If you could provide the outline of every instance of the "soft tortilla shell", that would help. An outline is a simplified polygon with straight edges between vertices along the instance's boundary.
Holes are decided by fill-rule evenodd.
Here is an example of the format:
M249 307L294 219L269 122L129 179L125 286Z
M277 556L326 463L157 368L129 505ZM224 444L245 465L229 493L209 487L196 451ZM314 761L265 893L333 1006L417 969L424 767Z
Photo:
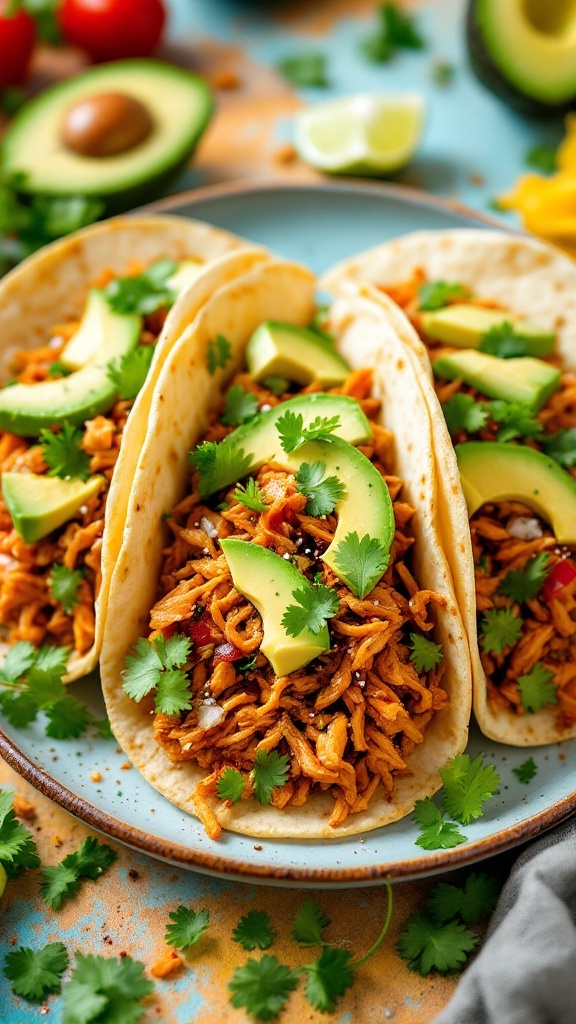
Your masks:
M123 275L134 261L146 264L163 257L174 259L195 258L206 263L206 269L172 307L157 344L153 363L145 386L139 395L124 431L121 453L116 466L107 501L107 511L102 546L102 583L96 602L96 632L93 647L83 655L71 654L65 681L69 682L90 672L97 664L101 645L110 577L119 552L131 484L137 457L144 439L153 388L161 367L173 343L214 290L251 266L269 258L263 249L250 248L242 239L200 222L172 216L133 216L113 220L92 226L46 247L26 260L5 277L0 284L0 336L2 340L0 370L6 378L15 350L35 347L45 342L49 330L56 324L81 317L89 285L106 269ZM8 646L0 643L0 655Z
M576 726L561 729L554 707L521 716L495 706L487 699L487 679L481 662L477 634L474 565L466 504L461 488L456 458L444 417L433 387L433 377L427 350L403 312L376 288L408 280L417 268L422 268L430 280L456 281L467 285L475 295L500 302L513 313L547 329L557 331L557 349L566 370L576 369L576 264L562 253L534 239L481 230L462 230L450 232L422 232L412 234L377 247L340 264L328 271L321 282L323 286L336 292L346 294L364 280L363 292L382 304L398 335L410 349L414 360L427 371L419 377L427 402L438 462L440 525L453 575L458 603L463 615L470 643L473 671L475 716L482 731L490 739L516 746L544 745L576 736Z
M113 731L128 756L149 782L169 800L187 812L193 814L192 791L206 772L189 762L172 763L154 739L151 724L152 701L133 702L122 690L121 677L125 656L137 637L148 632L149 611L154 601L164 539L160 515L182 495L188 471L185 461L187 451L198 441L229 376L242 361L243 350L253 329L267 317L307 324L312 310L313 282L303 271L290 287L285 265L268 264L223 290L201 311L191 332L178 343L162 373L139 474L136 478L133 513L113 579L101 666L103 689ZM468 646L454 596L450 574L439 541L436 520L436 468L426 406L412 366L378 304L357 297L336 302L332 318L340 350L354 368L375 365L375 395L383 400L382 423L396 433L396 469L405 481L403 497L417 507L414 528L417 539L415 569L423 585L445 595L446 607L437 612L438 637L444 645L446 672L444 679L451 701L450 708L435 715L423 743L411 757L412 777L397 779L392 804L378 793L367 811L353 817L335 831L327 823L334 804L329 794L314 793L303 807L265 808L252 798L228 809L217 799L213 805L223 828L257 837L337 838L376 828L407 815L417 801L440 788L438 769L466 746L471 700L471 682ZM236 364L214 381L207 376L204 358L205 344L219 331L232 343ZM192 393L198 397L194 406L189 402Z

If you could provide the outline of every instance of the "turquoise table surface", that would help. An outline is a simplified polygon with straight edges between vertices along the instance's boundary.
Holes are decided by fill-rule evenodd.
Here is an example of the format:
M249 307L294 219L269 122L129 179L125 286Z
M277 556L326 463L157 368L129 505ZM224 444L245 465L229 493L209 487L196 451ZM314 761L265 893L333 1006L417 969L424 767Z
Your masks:
M190 170L178 181L178 190L241 178L310 181L317 177L289 154L293 112L305 103L361 91L417 90L427 96L428 109L425 134L418 156L395 180L459 200L493 216L489 201L508 188L525 167L526 152L538 142L558 142L562 131L562 122L527 123L480 87L467 67L463 36L464 1L450 0L414 4L427 45L422 52L403 52L388 65L371 65L360 55L359 44L370 28L377 4L363 0L311 0L293 4L243 3L230 0L170 0L170 39L165 54L207 75L223 87L227 71L238 75L237 87L217 89L219 109ZM0 947L23 944L36 947L61 938L69 948L115 956L125 951L150 966L162 952L167 914L180 903L211 909L211 934L179 972L157 984L143 1020L172 1024L242 1024L249 1019L227 1002L227 984L234 969L248 956L230 940L231 930L248 908L268 909L280 939L271 952L291 966L314 958L299 954L289 936L293 914L303 898L298 892L249 886L179 871L117 846L121 860L100 883L86 883L79 896L56 915L38 899L38 875L34 871L10 885L0 911ZM393 950L400 925L431 889L429 881L398 885L392 931L384 946L331 1016L313 1012L300 994L293 996L281 1020L291 1023L333 1021L339 1024L429 1024L454 989L454 978L421 978L409 971ZM385 914L385 890L315 893L333 923L329 937L360 954L370 946ZM0 763L0 786L9 785L34 802L31 822L44 863L55 863L77 846L89 830L38 795L6 766ZM307 49L324 52L328 59L330 88L297 90L282 80L273 67L281 58ZM0 1024L28 1024L33 1020L61 1021L62 999L52 996L45 1006L32 1006L12 996L6 979L0 974ZM446 61L455 68L453 83L442 87L432 80L436 60ZM501 873L507 862L499 860L492 870Z

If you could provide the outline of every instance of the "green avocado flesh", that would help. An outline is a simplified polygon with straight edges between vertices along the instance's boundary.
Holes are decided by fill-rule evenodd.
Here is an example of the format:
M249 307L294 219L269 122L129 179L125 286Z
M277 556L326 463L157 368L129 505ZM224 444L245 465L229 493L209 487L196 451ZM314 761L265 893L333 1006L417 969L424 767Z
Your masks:
M70 520L80 509L101 487L105 481L102 476L91 477L85 482L78 479L67 480L29 473L10 473L2 474L2 489L4 501L10 513L15 529L26 543L33 544Z
M561 374L559 370L549 364L534 358L524 357L504 360L472 349L460 351L433 361L434 376L450 380L459 379L491 398L498 398L510 402L519 402L528 406L532 412L538 411L557 389Z
M81 325L64 350L61 360L67 365L80 367L66 377L32 384L16 384L0 390L0 428L20 436L37 436L42 429L65 421L79 424L109 409L116 398L117 388L107 375L109 362L135 348L139 340L141 320L138 316L113 313L101 291L93 290L90 294Z
M5 870L2 864L0 864L0 898L1 898L5 890L7 882L7 875Z
M478 349L485 333L493 328L506 323L511 323L515 331L525 342L527 356L544 357L553 353L555 342L555 334L513 317L504 311L485 308L468 304L455 304L435 311L422 313L422 329L430 338L456 347Z
M537 112L536 108L522 101L522 97L548 109L563 106L576 97L576 0L470 0L468 26L468 42L474 70L485 84L504 99L527 112Z
M330 638L327 624L316 634L307 629L295 637L288 634L282 624L282 619L288 606L295 603L294 591L305 589L313 599L313 590L305 577L287 560L268 549L242 540L231 539L220 542L231 572L234 585L256 608L262 618L263 638L261 649L270 662L276 675L282 677L298 670L330 647Z
M279 376L303 385L316 381L324 387L334 386L344 381L350 373L350 368L330 344L311 331L288 324L270 321L260 325L250 339L246 351L246 358L250 374L258 381L268 376Z
M258 415L234 431L221 442L222 449L230 451L230 468L225 465L217 472L204 474L201 483L200 497L205 498L223 488L238 482L234 455L241 451L250 458L244 475L252 473L266 463L278 458L285 458L276 426L277 420L288 412L302 415L304 426L308 426L318 417L340 417L340 426L335 429L333 436L339 437L353 445L365 443L372 438L372 431L368 420L357 401L346 396L316 393L299 396Z
M537 514L550 523L559 544L576 545L576 481L552 459L530 447L496 442L468 442L455 447L463 490L470 517L485 503L508 501L519 501L534 509Z
M185 165L208 122L212 111L212 99L210 89L204 80L183 69L156 61L136 59L102 64L61 82L26 103L13 120L3 139L3 169L7 175L26 174L22 190L32 194L64 195L77 194L103 198L110 209L124 209L136 200L152 197ZM107 92L128 95L140 101L150 112L153 122L152 132L141 143L122 153L106 157L83 156L66 147L61 138L61 123L68 110L81 101Z

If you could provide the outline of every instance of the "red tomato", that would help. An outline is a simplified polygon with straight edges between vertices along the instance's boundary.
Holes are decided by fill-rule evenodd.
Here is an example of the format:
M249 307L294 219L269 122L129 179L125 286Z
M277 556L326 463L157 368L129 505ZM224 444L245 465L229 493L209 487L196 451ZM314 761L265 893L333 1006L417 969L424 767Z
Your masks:
M36 32L35 23L29 14L22 10L18 11L14 16L8 17L3 13L7 6L6 0L0 0L0 89L10 86L21 85L26 79L30 62L36 41Z
M558 596L576 577L576 569L569 560L565 559L555 564L544 583L541 590L541 594L545 601L547 602Z
M215 627L211 617L206 611L199 619L187 621L183 624L189 636L197 646L204 646L214 642L217 638L221 636L220 632L215 633Z
M94 59L107 60L147 56L155 49L160 40L167 13L161 0L63 0L59 13L60 26L67 40L88 52Z
M243 654L235 645L228 641L217 644L214 650L214 658L216 663L220 661L225 662L233 662L243 658Z

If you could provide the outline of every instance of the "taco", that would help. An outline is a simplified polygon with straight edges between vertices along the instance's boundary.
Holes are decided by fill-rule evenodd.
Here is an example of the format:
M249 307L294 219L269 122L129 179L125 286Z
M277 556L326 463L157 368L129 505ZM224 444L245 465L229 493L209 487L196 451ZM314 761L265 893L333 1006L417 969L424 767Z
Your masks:
M145 433L153 386L173 342L215 288L267 257L263 251L247 249L241 239L199 223L175 217L143 217L119 219L89 228L32 256L0 282L0 329L4 386L0 391L0 470L3 478L0 511L0 629L2 657L19 641L36 648L57 646L66 650L67 682L89 672L98 660L111 572L120 547L132 477Z
M470 654L437 531L435 463L426 405L406 353L377 304L357 296L337 301L327 314L331 338L311 327L315 280L304 267L278 260L262 265L218 291L174 347L160 375L121 550L112 583L101 665L103 689L113 733L134 765L170 801L200 818L210 838L218 839L223 828L253 836L331 838L365 831L399 819L440 786L439 768L465 748L471 699ZM213 375L209 363L217 340L228 358Z
M427 395L443 491L441 510L442 531L470 641L474 672L474 710L481 729L489 738L519 746L548 743L576 736L576 268L569 258L537 241L496 232L463 230L409 235L362 254L328 272L324 285L338 292L367 281L363 288L374 297L377 290L401 337L428 372L420 378Z

